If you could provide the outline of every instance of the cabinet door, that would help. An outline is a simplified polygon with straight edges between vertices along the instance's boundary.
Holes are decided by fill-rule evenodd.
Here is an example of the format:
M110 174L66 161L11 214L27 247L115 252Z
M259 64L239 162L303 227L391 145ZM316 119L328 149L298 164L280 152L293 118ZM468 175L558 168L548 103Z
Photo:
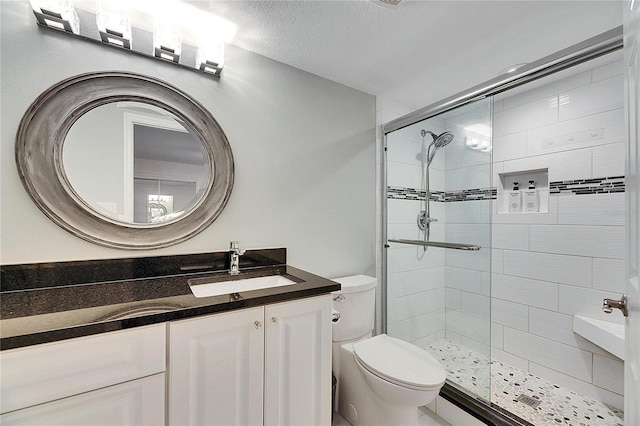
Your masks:
M263 425L263 408L264 308L260 307L174 322L170 324L169 377L169 425Z
M331 425L331 299L329 294L323 296L270 305L265 308L266 337L265 338L265 425L283 426L290 425Z
M100 334L4 351L0 352L0 392L2 396L0 400L1 412L8 412L86 392L165 371L166 327L164 323L148 326Z
M12 425L82 426L137 426L141 425L156 426L164 426L165 400L165 374L161 373L152 376L62 399L7 413L0 416L0 423L7 426Z

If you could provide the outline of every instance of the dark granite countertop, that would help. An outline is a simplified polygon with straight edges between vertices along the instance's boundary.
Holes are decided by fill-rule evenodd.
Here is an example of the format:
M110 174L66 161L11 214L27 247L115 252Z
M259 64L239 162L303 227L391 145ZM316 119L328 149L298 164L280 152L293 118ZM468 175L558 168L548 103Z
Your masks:
M218 260L209 264L201 264L202 257L208 255L210 261L212 254L201 254L191 257L182 255L159 258L135 259L139 266L143 259L153 266L140 273L139 267L117 271L119 264L132 261L127 259L79 262L66 262L55 264L14 265L2 267L2 292L0 296L0 349L4 350L180 319L319 295L340 289L340 284L285 264L278 264L287 255L275 249L250 252L241 265L241 274L232 279L240 279L271 275L284 275L296 284L209 297L196 298L191 292L188 281L195 278L210 278L215 281L231 279L223 259L226 253L216 253ZM108 272L110 280L105 280L100 268ZM33 278L41 274L46 271L46 280ZM267 261L262 255L267 252Z

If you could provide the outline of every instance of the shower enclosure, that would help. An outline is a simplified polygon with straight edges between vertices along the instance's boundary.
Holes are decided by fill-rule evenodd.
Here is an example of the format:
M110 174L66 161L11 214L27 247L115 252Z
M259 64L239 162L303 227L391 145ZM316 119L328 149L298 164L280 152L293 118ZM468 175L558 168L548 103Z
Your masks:
M444 364L452 385L459 386L488 401L490 396L490 290L491 234L492 169L491 160L491 99L484 99L411 125L388 135L386 147L387 185L387 333L433 351Z
M499 425L505 418L520 424L557 424L622 425L623 360L574 331L573 322L585 317L606 321L612 325L623 324L623 316L601 312L602 298L619 298L624 290L624 162L625 142L620 32L619 28L531 64L522 69L385 124L383 240L383 331L433 353L447 370L447 383L442 391L450 400L460 398L471 411L486 413Z

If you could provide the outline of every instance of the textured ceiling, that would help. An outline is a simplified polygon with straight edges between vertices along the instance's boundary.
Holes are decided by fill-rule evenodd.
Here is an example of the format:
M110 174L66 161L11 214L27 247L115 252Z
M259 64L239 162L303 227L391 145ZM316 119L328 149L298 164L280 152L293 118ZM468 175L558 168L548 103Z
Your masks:
M422 107L492 78L510 65L532 61L615 27L621 25L623 2L619 0L599 1L453 1L403 0L397 8L379 6L372 0L317 1L313 0L269 1L244 1L198 0L184 2L224 17L238 25L238 32L232 44L320 76L377 96L383 100L413 109Z

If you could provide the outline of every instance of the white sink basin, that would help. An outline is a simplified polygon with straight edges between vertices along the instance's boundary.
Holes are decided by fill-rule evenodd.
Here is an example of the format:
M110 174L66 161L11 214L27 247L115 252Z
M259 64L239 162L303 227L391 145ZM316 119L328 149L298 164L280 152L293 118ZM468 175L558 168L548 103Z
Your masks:
M254 290L284 286L296 284L296 282L281 275L273 275L271 276L265 276L261 277L220 281L213 281L213 279L201 278L189 280L190 289L196 298L207 297L243 292Z
M575 315L573 325L574 332L582 336L621 359L624 360L624 351L625 331L624 324L615 323L587 317Z

